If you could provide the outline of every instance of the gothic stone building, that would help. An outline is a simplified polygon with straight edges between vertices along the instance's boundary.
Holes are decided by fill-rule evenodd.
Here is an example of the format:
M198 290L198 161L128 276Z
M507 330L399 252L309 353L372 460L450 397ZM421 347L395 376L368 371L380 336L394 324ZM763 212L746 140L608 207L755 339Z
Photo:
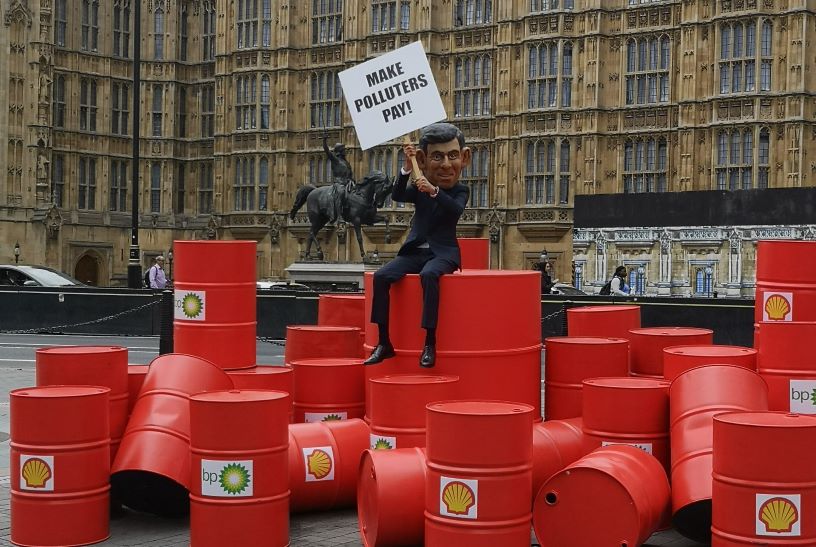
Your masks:
M128 0L0 0L0 262L12 260L14 243L19 243L22 262L47 264L101 285L125 283L130 233L132 178L129 161L134 123L140 126L139 204L142 263L171 248L173 239L250 239L258 241L258 276L279 276L303 251L308 224L302 212L291 222L286 215L303 183L325 184L330 177L320 138L326 129L330 143L345 142L357 179L376 168L395 175L402 157L396 143L361 152L337 80L340 70L417 40L424 44L449 118L464 130L475 153L463 179L471 188L471 201L459 228L462 236L490 238L492 267L530 268L545 248L560 279L597 286L618 262L643 268L644 292L659 292L694 261L715 284L742 283L749 289L754 266L745 253L733 255L763 233L750 227L672 229L669 236L649 228L611 233L572 230L574 194L740 190L808 186L816 165L806 154L816 137L816 71L805 51L816 37L813 0L300 0L147 0L141 4L140 118L134 120L132 78L134 5ZM379 224L365 230L366 245L384 259L394 255L411 219L410 208L388 203L389 228ZM321 235L330 260L358 259L357 244L342 223ZM665 265L665 246L683 245L684 239L703 242L704 255L676 252L671 266ZM805 227L781 227L794 237Z

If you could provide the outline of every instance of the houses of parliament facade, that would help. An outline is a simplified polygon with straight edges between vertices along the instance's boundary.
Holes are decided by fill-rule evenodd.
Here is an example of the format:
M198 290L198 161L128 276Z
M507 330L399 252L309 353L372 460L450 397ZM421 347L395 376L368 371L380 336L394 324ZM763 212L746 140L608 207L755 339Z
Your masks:
M331 175L322 140L344 143L357 181L374 169L395 176L403 159L397 142L361 152L337 76L344 69L418 40L424 44L449 119L463 130L474 157L461 180L471 188L470 202L459 225L460 236L489 238L492 268L530 269L545 249L559 279L589 288L600 286L618 263L638 270L643 294L698 294L715 286L731 296L751 294L755 241L768 237L814 237L813 226L647 227L573 230L573 204L576 195L718 190L733 191L813 186L816 158L807 156L816 138L816 59L806 51L816 43L815 0L223 0L147 0L141 3L140 118L133 119L133 4L131 0L0 0L0 263L12 261L17 243L21 262L49 265L98 285L126 285L132 198L131 148L134 123L140 125L139 205L141 265L170 250L175 239L250 239L258 242L258 277L283 277L287 266L301 258L310 225L304 212L288 217L299 186L330 184ZM411 221L411 207L389 202L382 212L390 222L364 228L366 248L385 260L394 255ZM361 258L349 225L340 223L320 233L327 261L355 261Z

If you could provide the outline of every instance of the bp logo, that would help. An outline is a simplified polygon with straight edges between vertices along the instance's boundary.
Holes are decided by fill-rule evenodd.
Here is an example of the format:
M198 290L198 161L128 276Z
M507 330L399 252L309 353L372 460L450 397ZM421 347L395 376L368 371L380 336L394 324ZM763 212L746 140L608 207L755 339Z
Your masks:
M790 380L790 386L789 407L791 412L802 414L816 414L816 380Z
M391 450L396 448L397 444L396 437L370 434L370 449L377 450Z
M203 291L184 291L176 290L174 297L174 319L180 320L201 321L205 321L206 303L206 293Z
M224 461L202 460L201 465L202 473L201 477L202 495L217 497L251 497L253 493L253 460L239 461Z
M306 412L304 415L304 423L325 422L347 420L348 418L348 412L341 412L319 413Z

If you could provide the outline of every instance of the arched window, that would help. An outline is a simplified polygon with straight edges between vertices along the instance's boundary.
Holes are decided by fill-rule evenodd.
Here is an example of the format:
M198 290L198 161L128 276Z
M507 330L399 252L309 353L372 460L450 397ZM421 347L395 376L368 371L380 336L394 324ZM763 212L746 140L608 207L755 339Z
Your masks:
M154 14L154 60L160 60L164 59L164 43L165 21L165 14L163 9L160 5L156 10Z
M492 102L491 95L491 58L487 55L473 55L469 56L461 56L456 59L454 73L454 117L476 117L490 115Z
M263 75L261 81L261 120L260 129L269 129L270 125L270 79L268 75Z
M269 171L269 163L267 157L261 157L259 164L258 197L258 209L261 211L266 211L268 207Z
M757 66L759 63L759 91L769 91L771 87L771 71L773 59L771 55L772 23L767 20L761 22L756 19L722 23L719 27L720 33L720 53L719 66L720 94L749 93L757 91ZM761 42L757 49L757 31L759 25Z
M625 92L626 104L645 104L669 102L669 77L671 44L669 36L663 35L659 37L644 37L628 40L626 47L626 58Z
M557 107L558 106L567 107L571 106L571 93L573 65L573 48L571 42L561 41L529 45L527 79L528 108L532 109ZM559 104L558 97L560 93L561 99ZM559 58L561 63L559 68Z
M629 138L624 145L624 193L659 192L667 192L667 140L663 137Z

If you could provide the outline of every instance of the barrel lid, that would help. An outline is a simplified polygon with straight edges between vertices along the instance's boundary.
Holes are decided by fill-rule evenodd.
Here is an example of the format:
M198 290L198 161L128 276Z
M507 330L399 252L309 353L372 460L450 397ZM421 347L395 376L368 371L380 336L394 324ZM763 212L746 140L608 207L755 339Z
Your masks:
M458 382L460 376L452 375L426 375L418 374L414 375L406 374L404 375L388 375L379 377L371 378L370 382L381 384L418 385Z
M621 377L605 377L603 378L593 378L584 380L582 384L599 387L612 388L639 389L645 389L668 388L671 382L664 380L651 378Z
M24 388L17 389L10 392L10 396L16 397L33 398L56 398L79 397L93 396L110 392L110 388L98 386L67 386L59 385L57 386L48 386Z
M744 425L760 427L773 427L796 428L801 427L812 428L816 427L816 416L790 413L784 412L758 411L760 412L731 412L715 415L713 420L725 423L737 425Z
M322 358L308 358L296 360L289 363L291 367L302 366L336 366L363 365L364 360L360 358L334 357L324 357Z
M554 343L566 344L585 345L604 345L629 343L629 339L610 337L589 337L567 336L562 336L560 337L550 337L545 339L545 344Z
M361 331L360 327L342 326L311 325L291 325L287 327L287 331L291 330L300 331L333 332L338 332Z
M73 355L78 355L108 353L117 353L123 351L127 352L127 348L120 346L55 346L53 347L49 347L37 349L36 353L60 354Z
M614 312L637 310L641 307L640 306L634 305L600 305L596 306L583 306L575 308L571 308L566 311L569 313L591 313Z
M271 390L242 390L234 389L232 390L227 390L204 392L191 396L191 401L217 403L252 402L272 401L286 398L290 395L286 392Z
M709 329L689 327L648 327L628 330L630 333L639 335L666 336L688 336L713 334L713 330Z
M431 411L446 414L475 415L479 415L483 416L490 415L496 416L505 415L511 415L532 412L534 408L528 404L500 401L442 401L428 404L426 408Z
M664 348L664 352L679 355L685 355L703 357L716 357L731 356L750 355L758 353L756 349L741 346L717 345L697 345L673 346Z
M249 376L262 375L291 374L293 371L292 367L287 365L262 365L247 369L227 371L228 376L236 376L251 375Z

